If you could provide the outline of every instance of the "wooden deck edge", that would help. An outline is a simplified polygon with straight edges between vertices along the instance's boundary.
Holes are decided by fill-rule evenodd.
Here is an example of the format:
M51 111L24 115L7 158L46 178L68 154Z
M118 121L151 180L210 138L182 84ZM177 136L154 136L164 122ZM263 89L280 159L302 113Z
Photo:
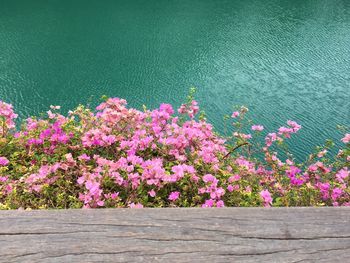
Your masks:
M0 262L350 262L350 207L325 207L319 208L301 207L299 208L220 208L215 209L187 208L114 209L5 211L0 211Z

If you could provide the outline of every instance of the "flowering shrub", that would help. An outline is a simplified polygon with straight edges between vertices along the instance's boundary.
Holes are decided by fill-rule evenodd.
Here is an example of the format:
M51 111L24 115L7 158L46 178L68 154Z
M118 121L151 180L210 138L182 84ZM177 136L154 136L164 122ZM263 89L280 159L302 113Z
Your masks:
M329 143L315 154L311 154L305 163L296 163L289 153L278 154L279 149L284 150L285 141L298 131L301 127L297 122L289 121L275 132L267 133L263 145L254 142L254 138L263 134L264 126L255 124L249 126L252 133L243 133L248 108L242 107L229 116L233 131L229 136L224 137L215 132L203 115L197 118L199 110L197 102L190 95L188 103L181 105L177 115L170 104L161 104L158 109L141 111L127 107L126 101L118 98L108 98L93 111L83 106L69 112L67 117L60 114L58 106L52 106L45 118L27 118L19 130L15 128L14 119L18 116L14 113L11 105L0 101L0 209L86 208L109 207L191 207L195 206L208 207L239 206L332 206L350 205L349 173L350 153L350 134L346 133L342 141L344 146L333 159L328 157Z

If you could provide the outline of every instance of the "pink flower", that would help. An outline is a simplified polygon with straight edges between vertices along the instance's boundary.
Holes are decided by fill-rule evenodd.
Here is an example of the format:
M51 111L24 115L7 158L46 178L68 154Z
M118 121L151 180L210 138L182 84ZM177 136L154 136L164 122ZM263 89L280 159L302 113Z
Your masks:
M115 192L115 193L110 194L110 197L113 199L117 199L119 195L119 192Z
M174 111L172 107L172 105L168 104L161 104L159 108L161 112L162 111L166 112L170 115L171 115L175 112Z
M260 131L264 130L264 127L261 125L254 125L250 128L254 131Z
M320 182L316 184L316 187L320 190L322 197L323 200L327 200L329 198L329 194L330 184L328 183L320 183Z
M5 195L11 193L13 189L13 188L9 183L8 186L7 184L3 190L3 192Z
M217 201L216 206L219 207L224 207L225 206L223 201L222 200L218 200L220 201Z
M235 132L234 131L233 135L238 138L241 138L247 140L252 138L251 134L247 134Z
M234 190L233 186L232 185L228 185L227 188L228 191L231 192Z
M219 199L225 194L225 190L221 187L217 188L216 185L212 185L211 188L212 189L208 189L210 193L210 197L213 199Z
M19 193L38 194L42 198L50 198L39 193L45 190L65 191L68 186L64 180L68 180L70 190L78 196L78 200L84 208L127 206L134 208L144 207L139 201L143 201L148 206L161 206L165 202L171 206L201 203L201 207L225 207L224 199L231 205L229 198L234 198L234 205L256 205L256 196L262 206L274 206L274 196L289 199L296 195L300 196L300 205L306 205L304 188L315 193L315 204L350 205L350 197L348 193L350 174L347 161L350 161L347 147L340 151L335 159L319 159L326 156L327 151L322 149L306 163L298 163L288 154L282 155L277 152L278 148L269 149L274 143L281 142L290 137L302 127L296 122L290 120L276 132L267 135L258 158L253 158L260 147L259 143L251 152L248 147L234 153L230 152L237 138L238 142L250 139L253 135L266 129L261 125L250 124L250 135L243 126L229 136L221 136L209 122L194 118L199 111L198 103L193 101L183 104L178 111L186 116L174 116L174 110L170 104L161 104L158 109L141 111L127 107L126 101L118 98L111 98L97 106L97 112L81 106L64 117L57 112L58 107L52 106L50 112L42 118L30 118L20 127L16 128L12 106L0 101L0 136L4 145L13 143L14 147L2 149L0 156L0 194L6 202L8 193L17 189ZM242 119L249 109L243 107L232 113L232 122ZM29 207L34 206L41 201L34 199L17 206ZM348 132L342 140L345 144L350 142L350 134ZM7 170L11 164L15 170Z
M237 111L236 111L232 113L231 117L234 118L236 118L241 114Z
M239 188L239 185L229 185L228 184L227 189L229 192L233 192L235 190L239 190L240 186Z
M176 192L178 191L174 192L171 192L168 198L170 201L174 201L178 199L180 195L180 192Z
M294 164L292 160L288 159L287 158L286 163L289 165L293 165Z
M84 161L82 160L87 161L91 159L88 155L84 153L84 154L81 155L77 158L81 161Z
M338 188L334 188L331 195L332 200L335 201L342 195L343 191L342 189Z
M252 190L251 186L247 186L245 189L245 193L251 193L252 191Z
M209 174L207 174L203 176L202 180L206 183L210 182L214 182L216 179L213 175Z
M206 202L202 205L202 208L208 208L213 207L214 203L214 200L210 199L208 200L204 201Z
M189 109L189 116L192 118L198 113L199 109L199 107L197 101L193 100L191 103L191 105Z
M272 202L273 200L269 191L268 190L264 190L260 192L260 195L264 202L264 206L267 207L272 205Z
M338 172L336 175L337 180L342 183L344 182L344 178L345 180L348 176L349 178L350 173L347 168L344 168L339 171Z
M348 134L345 134L344 138L340 139L343 141L341 142L348 143L350 142L350 133L346 133Z
M137 204L133 203L130 203L129 206L131 208L139 209L144 207L143 206L141 203L135 203Z
M231 183L235 181L239 181L241 178L242 177L238 174L236 174L234 175L230 177L229 176L228 182Z
M100 200L98 202L97 200L97 204L96 202L97 206L101 206L99 207L104 206L104 201Z
M308 168L309 171L311 172L315 172L319 169L318 168L315 164L311 164Z
M250 134L241 134L242 138L246 140L253 138L252 137L252 135Z
M283 139L279 137L278 137L276 133L270 133L266 136L265 141L265 143L267 147L269 147L273 144L272 143L278 140L280 141Z
M115 199L119 198L119 192L113 192L115 193L105 194L104 195L106 199L108 199L117 200Z
M283 127L283 126L278 129L279 133L279 135L282 135L286 137L286 138L290 138L290 134L293 133L293 129L291 128Z
M290 166L288 170L286 170L286 174L290 179L291 184L294 185L301 185L303 184L305 180L302 176L298 175L301 171L300 169L294 166Z
M61 106L58 106L50 105L50 108L54 110L58 110L61 109Z
M0 176L0 183L4 182L8 180L8 176Z
M4 132L3 128L11 129L15 128L15 124L14 119L18 117L18 115L14 113L12 105L4 102L0 100L0 123L2 123L1 120L4 119L4 123L1 125L0 126L0 133L2 133Z
M53 111L50 110L48 111L47 112L47 113L50 119L54 119L56 116L57 115L51 112Z
M324 157L327 153L329 151L326 150L322 150L324 151L321 151L316 155L320 158Z
M183 114L185 114L187 112L186 107L185 103L184 105L183 103L178 110L178 113Z
M156 196L156 192L152 189L152 190L147 193L152 197L155 197Z
M0 165L3 166L7 166L9 164L9 160L8 159L4 157L0 157Z
M287 124L293 129L293 133L296 133L299 129L300 131L301 126L301 124L300 126L297 122L289 120L288 119Z
M181 114L185 114L187 113L190 118L193 119L196 114L198 113L199 109L199 107L197 101L193 100L192 100L190 105L182 104L178 110L179 113Z

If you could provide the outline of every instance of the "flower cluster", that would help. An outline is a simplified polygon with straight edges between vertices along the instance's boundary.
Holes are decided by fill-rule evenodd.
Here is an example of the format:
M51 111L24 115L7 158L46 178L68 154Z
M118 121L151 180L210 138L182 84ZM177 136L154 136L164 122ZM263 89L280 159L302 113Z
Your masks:
M195 118L199 111L198 103L192 99L178 109L179 116L170 104L161 104L158 109L142 111L128 107L125 100L117 98L109 98L99 105L95 112L81 105L66 116L60 115L60 106L52 106L45 118L28 118L19 129L15 129L14 119L18 116L13 112L11 105L0 101L0 132L2 136L0 143L0 209L19 209L123 207L133 208L179 206L185 207L262 206L293 206L350 205L349 133L342 139L343 147L334 159L328 158L328 145L311 155L305 163L296 163L291 154L278 154L278 148L302 127L294 121L289 121L275 132L267 133L263 145L253 142L253 135L244 133L241 128L248 109L243 106L232 114L233 126L231 136L224 137L215 132L212 125L201 118ZM261 136L264 130L263 125L251 125L254 136Z
M2 101L0 101L0 124L1 122L0 130L0 134L3 136L5 136L7 131L11 129L15 128L15 124L14 119L16 119L18 115L14 113L12 105L4 102Z

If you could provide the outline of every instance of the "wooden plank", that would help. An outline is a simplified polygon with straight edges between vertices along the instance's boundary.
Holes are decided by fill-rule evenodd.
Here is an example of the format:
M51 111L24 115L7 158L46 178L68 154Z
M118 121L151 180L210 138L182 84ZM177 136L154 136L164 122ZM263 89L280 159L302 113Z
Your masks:
M195 209L161 208L163 209L120 209L40 211L0 211L0 262L296 262L350 262L350 208L247 208Z

